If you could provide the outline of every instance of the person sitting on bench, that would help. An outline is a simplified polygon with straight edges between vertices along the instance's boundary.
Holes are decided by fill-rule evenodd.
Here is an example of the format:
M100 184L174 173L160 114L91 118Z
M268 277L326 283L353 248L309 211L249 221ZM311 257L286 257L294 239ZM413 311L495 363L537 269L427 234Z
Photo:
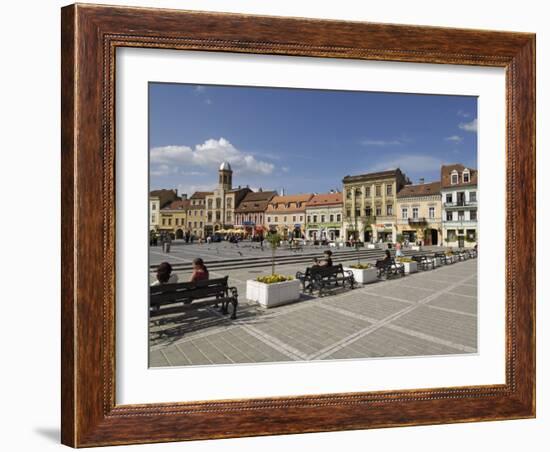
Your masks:
M167 262L163 262L158 266L156 275L158 279L150 285L154 286L177 283L178 282L178 278L176 274L172 274L172 266Z
M209 280L209 273L202 259L203 258L195 258L193 261L193 272L191 278L191 282L194 282L204 280Z
M333 262L331 257L333 252L329 250L325 250L327 251L324 251L324 257L321 261L316 258L314 259L314 263L313 267L331 267L333 266Z

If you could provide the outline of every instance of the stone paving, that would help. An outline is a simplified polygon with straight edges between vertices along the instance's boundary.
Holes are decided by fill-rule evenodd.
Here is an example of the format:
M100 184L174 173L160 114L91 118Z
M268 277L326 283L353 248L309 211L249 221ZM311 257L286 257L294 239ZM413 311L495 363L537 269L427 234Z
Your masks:
M351 290L339 290L326 297L304 296L299 302L266 310L246 300L245 280L269 272L265 267L222 271L229 276L230 283L239 289L238 319L233 321L209 307L152 321L150 325L150 367L273 362L311 360L460 354L477 353L477 259L465 261L387 281L378 282ZM277 271L284 274L294 274L304 264L278 265ZM189 274L179 273L180 281L188 280Z

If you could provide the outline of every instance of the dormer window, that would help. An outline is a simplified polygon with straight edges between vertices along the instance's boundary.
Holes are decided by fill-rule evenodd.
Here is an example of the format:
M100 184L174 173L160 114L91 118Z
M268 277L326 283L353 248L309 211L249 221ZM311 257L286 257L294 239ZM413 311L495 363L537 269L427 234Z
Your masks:
M451 184L454 185L458 184L458 172L456 170L452 170L454 171L451 174Z
M462 176L463 180L463 183L469 183L470 181L470 173L468 169L465 169L463 172Z

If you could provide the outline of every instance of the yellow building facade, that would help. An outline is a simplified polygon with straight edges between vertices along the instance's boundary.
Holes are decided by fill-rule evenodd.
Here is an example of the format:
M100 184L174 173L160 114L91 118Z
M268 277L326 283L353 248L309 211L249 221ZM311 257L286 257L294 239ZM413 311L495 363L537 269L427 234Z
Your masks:
M397 219L397 233L401 236L403 241L407 241L411 243L415 243L419 242L423 245L440 245L442 242L442 215L440 182L433 182L414 185L407 185L400 190L397 195L397 207L396 211Z
M395 241L397 233L396 215L397 193L409 182L405 175L398 169L344 177L343 182L343 233L346 240L354 239L363 242L390 242Z

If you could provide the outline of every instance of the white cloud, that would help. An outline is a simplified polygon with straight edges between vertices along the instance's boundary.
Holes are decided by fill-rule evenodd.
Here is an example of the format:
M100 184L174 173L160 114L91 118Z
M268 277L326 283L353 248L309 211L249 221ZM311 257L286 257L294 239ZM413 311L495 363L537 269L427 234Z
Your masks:
M275 167L272 163L259 160L251 154L242 152L233 146L229 141L222 137L218 140L214 139L210 139L201 144L197 145L193 148L182 145L176 145L157 147L150 149L150 160L153 167L151 174L164 165L171 167L181 167L187 170L194 167L213 169L217 169L222 161L228 161L232 166L234 171L242 174L246 173L253 174L267 175L272 173Z
M369 139L365 139L360 142L364 146L388 146L401 145L402 141L396 139L390 140L379 140Z
M464 123L460 123L458 127L462 130L469 132L477 132L477 127L478 125L477 118L476 118L472 120L472 121Z
M413 173L413 172L432 171L439 170L441 166L444 162L439 158L425 155L404 155L402 156L392 157L392 159L379 162L369 169L369 171L382 171L392 169L399 168L406 173L408 172Z
M457 135L453 135L445 138L446 141L450 141L456 143L460 143L463 141L463 137Z
M166 176L170 174L174 174L177 173L178 169L177 167L171 166L166 164L162 164L157 166L150 171L151 176Z
M471 117L471 113L467 112L463 110L458 110L457 112L457 116L464 117L462 118L467 118Z

